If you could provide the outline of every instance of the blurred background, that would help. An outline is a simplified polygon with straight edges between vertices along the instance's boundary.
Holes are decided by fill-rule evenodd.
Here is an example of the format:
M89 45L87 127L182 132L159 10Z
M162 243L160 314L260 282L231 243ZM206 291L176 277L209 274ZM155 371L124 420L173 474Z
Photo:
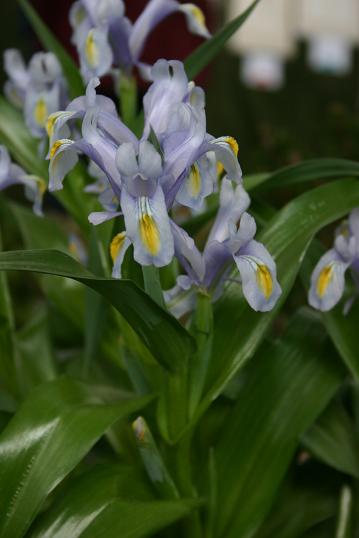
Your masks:
M359 40L359 0L262 0L250 18L221 55L198 81L206 88L208 129L213 135L233 135L239 140L241 165L249 173L272 170L305 159L316 157L337 157L357 159L359 136L359 78L357 45ZM184 59L201 41L187 32L183 17L173 16L158 27L148 42L144 58L150 62L160 57ZM16 2L4 2L0 2L0 19L3 23L0 38L0 51L10 47L20 48L28 61L33 52L41 48ZM71 48L68 15L71 0L52 2L45 0L30 1L57 36L76 58L75 50ZM205 12L210 30L214 31L249 5L249 0L194 0ZM143 0L127 0L127 15L134 20L147 2ZM0 83L4 84L5 74L1 70ZM105 91L112 92L109 84Z

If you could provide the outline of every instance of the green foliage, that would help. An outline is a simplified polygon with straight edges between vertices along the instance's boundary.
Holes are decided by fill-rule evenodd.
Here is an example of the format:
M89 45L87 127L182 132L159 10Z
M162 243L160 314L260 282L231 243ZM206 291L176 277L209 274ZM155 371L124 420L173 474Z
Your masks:
M304 307L311 272L324 248L314 236L359 205L359 163L338 159L316 159L271 172L245 176L244 185L253 198L252 210L261 229L258 235L275 259L283 294L273 311L264 314L251 311L231 274L216 302L207 290L197 289L193 311L178 320L167 310L162 291L163 282L174 284L178 275L176 263L164 268L140 267L133 261L131 248L124 261L124 280L111 279L109 244L119 225L104 224L94 229L88 222L88 214L100 206L83 190L89 179L81 162L68 176L64 190L55 194L68 215L50 210L41 219L20 204L1 200L0 226L5 247L0 243L0 538L140 538L149 536L199 538L353 538L358 534L359 470L359 368L357 347L358 303L343 317L342 306L322 315ZM0 96L0 140L26 172L48 179L47 166L20 113ZM41 42L59 58L73 98L83 93L83 84L77 67L27 0L18 0ZM220 52L227 41L258 5L258 0L198 49L185 62L186 71L192 79ZM144 114L137 112L136 78L124 74L120 79L120 107L127 125L140 131ZM183 227L202 245L218 208L218 194L213 194L206 211L183 222ZM276 210L271 205L281 188L300 193ZM69 237L75 233L83 244L87 260L78 261ZM157 146L154 130L149 139Z

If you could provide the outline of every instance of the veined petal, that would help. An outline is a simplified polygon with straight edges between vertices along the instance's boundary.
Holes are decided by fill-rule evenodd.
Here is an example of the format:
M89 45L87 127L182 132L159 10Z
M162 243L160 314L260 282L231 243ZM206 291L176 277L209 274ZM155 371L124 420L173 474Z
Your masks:
M106 74L112 66L113 60L113 54L108 41L108 32L107 28L101 27L96 28L91 28L83 42L80 49L81 71L85 79L88 80L95 76L102 76Z
M131 242L127 236L125 232L120 232L112 239L110 247L110 253L113 264L112 277L115 278L120 279L121 277L122 264L127 250L131 244Z
M311 277L311 285L309 293L309 304L316 309L323 311L327 311L333 308L340 300L344 292L345 280L345 273L350 264L345 262L339 255L335 249L331 249L325 254L321 258L315 268Z
M186 3L179 6L179 10L185 14L187 21L188 28L190 32L196 34L205 38L210 38L211 35L207 28L204 14L200 8L194 4L190 3Z
M277 280L275 262L265 247L256 241L252 240L246 246L233 256L240 273L242 285L243 293L250 306L256 311L260 311L264 312L272 309L281 294L281 289Z
M62 189L63 185L62 184L63 180L66 175L76 164L78 160L78 153L76 145L72 140L66 139L56 141L50 150L49 157L50 158L49 173L50 178L49 183L49 191L54 191Z
M134 257L136 261L142 265L153 265L160 267L169 264L173 257L174 253L174 249L173 238L164 197L161 187L159 185L151 198L145 197L141 197L135 198L128 193L126 188L122 190L121 199L121 206L125 220L126 230L127 234L134 246Z

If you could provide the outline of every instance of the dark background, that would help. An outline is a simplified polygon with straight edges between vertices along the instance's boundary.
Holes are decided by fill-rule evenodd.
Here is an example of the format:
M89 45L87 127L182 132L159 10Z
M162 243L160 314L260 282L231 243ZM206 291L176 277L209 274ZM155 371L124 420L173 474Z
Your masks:
M304 159L316 157L338 157L356 159L359 137L359 86L358 53L356 52L352 73L348 76L339 78L315 74L307 67L305 59L306 43L298 43L296 56L286 66L286 83L282 91L267 93L246 89L239 79L239 59L225 51L199 81L206 87L207 103L208 131L215 135L233 135L239 140L240 158L244 171L248 173L271 170ZM201 41L187 33L183 16L172 16L159 27L151 37L146 48L145 59L151 62L160 57L183 59ZM0 18L1 22L0 45L1 52L7 47L16 47L22 50L27 60L40 46L15 1L1 1L0 6ZM58 37L76 57L70 45L70 29L68 23L68 10L72 0L53 2L46 0L32 0L32 4L38 11ZM211 31L222 25L222 13L214 10L213 5L203 0L197 2L206 12ZM145 0L129 0L127 14L134 20L145 4ZM1 71L0 80L2 85L6 77Z

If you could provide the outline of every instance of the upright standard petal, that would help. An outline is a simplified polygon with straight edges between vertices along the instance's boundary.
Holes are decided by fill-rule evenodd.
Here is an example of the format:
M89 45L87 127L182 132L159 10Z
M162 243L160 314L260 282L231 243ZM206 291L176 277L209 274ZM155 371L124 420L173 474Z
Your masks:
M344 292L345 280L345 272L349 266L349 262L344 261L335 249L331 249L325 254L321 258L315 268L311 277L311 284L309 294L309 304L316 309L323 311L327 311L333 308L340 300Z
M281 293L281 289L277 280L275 262L263 245L252 239L244 248L239 250L233 257L240 273L243 292L244 296L249 304L254 310L263 312L271 310L275 305Z

